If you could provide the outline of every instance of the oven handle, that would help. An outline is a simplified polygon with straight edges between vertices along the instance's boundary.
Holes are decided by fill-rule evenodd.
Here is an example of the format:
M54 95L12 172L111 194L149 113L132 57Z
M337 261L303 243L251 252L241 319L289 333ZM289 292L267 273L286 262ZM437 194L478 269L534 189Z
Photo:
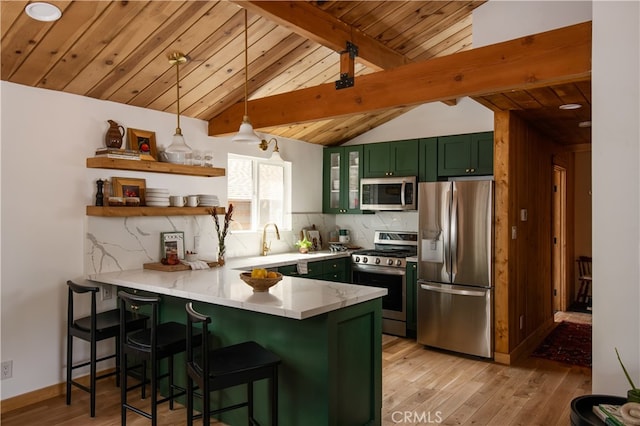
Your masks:
M434 286L426 284L421 284L420 287L424 290L433 291L441 293L451 294L455 295L474 296L482 297L486 296L486 291L463 290L457 289L449 289L437 286Z
M377 273L385 275L400 275L398 276L406 275L406 269L402 268L391 268L383 267L372 265L367 265L357 264L352 266L352 271L361 271L366 272Z

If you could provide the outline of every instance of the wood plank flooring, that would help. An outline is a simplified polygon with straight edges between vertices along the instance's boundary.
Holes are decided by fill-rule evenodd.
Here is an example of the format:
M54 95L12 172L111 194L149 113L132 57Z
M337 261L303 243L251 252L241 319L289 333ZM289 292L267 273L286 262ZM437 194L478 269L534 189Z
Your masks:
M536 358L528 358L514 365L508 366L474 358L454 355L436 350L426 349L413 340L386 336L383 340L383 403L382 426L433 424L456 425L569 425L570 401L577 396L591 393L591 369L573 366ZM120 424L119 389L108 379L98 384L97 415L93 420L89 417L88 394L75 389L71 406L66 406L64 396L49 399L3 415L1 421L3 426L53 425L76 426L114 426ZM171 412L166 404L161 404L159 411L161 425L185 425L185 410L181 406ZM130 413L126 423L132 426L147 426L150 421ZM555 319L587 322L591 321L590 315L583 317L570 314Z

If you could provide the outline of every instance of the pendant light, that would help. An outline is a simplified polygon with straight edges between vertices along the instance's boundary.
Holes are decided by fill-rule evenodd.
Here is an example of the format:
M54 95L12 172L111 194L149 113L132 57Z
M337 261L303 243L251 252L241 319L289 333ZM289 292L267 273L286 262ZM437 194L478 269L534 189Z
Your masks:
M248 22L247 9L244 10L245 18L245 50L244 54L245 64L245 75L244 98L244 113L243 120L240 126L239 131L232 139L232 142L258 144L261 142L261 138L257 136L254 131L248 116L248 34Z
M169 63L176 66L176 81L177 103L177 125L175 134L173 135L172 142L165 151L168 161L172 163L185 164L187 155L188 154L192 153L192 149L186 143L180 127L180 87L179 66L187 62L187 57L183 54L179 52L174 52L169 55Z

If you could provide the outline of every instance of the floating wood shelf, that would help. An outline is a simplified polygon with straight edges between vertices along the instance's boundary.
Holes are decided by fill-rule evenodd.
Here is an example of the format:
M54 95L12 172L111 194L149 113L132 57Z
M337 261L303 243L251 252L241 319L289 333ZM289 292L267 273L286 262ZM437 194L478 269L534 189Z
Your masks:
M210 215L209 211L214 207L126 207L104 206L86 206L86 214L89 216L114 217L152 216L177 216L200 215ZM221 215L225 214L225 207L216 207L216 214Z
M102 157L91 157L86 159L86 166L89 168L95 168L114 169L135 171L161 173L208 177L219 177L225 175L225 168L203 167L152 161L138 160L117 159Z

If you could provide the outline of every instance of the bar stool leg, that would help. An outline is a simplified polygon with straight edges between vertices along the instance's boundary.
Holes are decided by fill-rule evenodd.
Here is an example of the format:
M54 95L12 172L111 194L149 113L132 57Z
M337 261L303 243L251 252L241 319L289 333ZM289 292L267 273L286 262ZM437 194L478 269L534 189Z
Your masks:
M127 403L127 356L124 352L121 357L122 362L120 372L121 398L121 425L126 426L126 421L127 411L125 407L124 407Z
M277 393L278 385L278 372L277 367L273 367L273 371L269 380L271 385L269 391L271 403L271 409L272 419L271 424L275 426L278 425L278 391Z
M96 363L96 351L97 341L93 337L91 342L90 357L90 416L95 417L96 388L96 372L97 368Z
M66 405L70 405L71 401L71 390L72 368L72 361L73 341L73 337L67 332L67 364L66 379L67 377L66 386Z

